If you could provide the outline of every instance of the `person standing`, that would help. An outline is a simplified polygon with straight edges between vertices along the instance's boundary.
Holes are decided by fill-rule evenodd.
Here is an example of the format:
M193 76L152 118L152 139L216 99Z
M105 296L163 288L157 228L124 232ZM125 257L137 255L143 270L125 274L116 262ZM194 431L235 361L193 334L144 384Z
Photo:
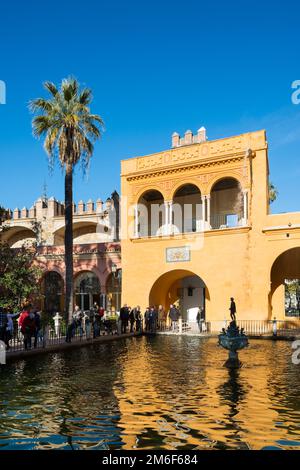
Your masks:
M145 331L149 331L150 327L150 309L151 308L147 307L144 313L145 330Z
M0 341L2 341L4 342L6 338L6 331L8 319L7 318L7 314L5 310L1 307L0 308Z
M125 334L127 331L128 321L129 317L129 313L127 304L123 304L125 305L120 309L121 330L122 334Z
M37 346L38 339L40 335L41 325L41 319L39 314L37 310L36 311L35 309L33 318L34 322L34 348L38 347Z
M236 321L236 305L233 297L231 297L230 300L230 308L229 306L231 320L234 321Z
M164 324L165 322L165 311L162 305L159 305L158 310L158 329L163 330L165 326Z
M23 308L21 315L19 319L19 323L24 340L24 346L25 350L30 349L31 349L31 339L34 334L35 328L34 315L31 315L30 310L30 305L25 305Z
M83 316L83 320L84 330L86 335L86 339L90 339L91 335L91 321L89 316L86 311Z
M136 325L136 331L139 332L141 331L141 324L142 320L140 306L138 306L134 309L134 313Z
M129 315L130 329L130 333L133 333L134 332L135 316L135 309L131 309Z
M14 334L14 319L20 315L20 313L12 313L12 309L8 307L7 318L6 337L6 345L8 350L10 348L9 341L13 338Z
M97 310L94 316L93 329L93 336L94 340L95 338L100 336L101 328L101 318L98 310Z
M201 311L202 307L200 306L199 306L197 314L196 319L198 326L200 334L202 331Z
M150 323L150 330L152 333L156 331L157 323L157 311L155 307L153 305L150 309L149 319Z
M66 341L67 343L71 343L72 338L75 334L76 328L76 321L74 317L73 317L70 323L68 324L66 334Z
M179 318L179 314L178 310L175 305L171 304L170 306L169 315L171 322L171 327L173 331L176 331L177 327L178 320Z

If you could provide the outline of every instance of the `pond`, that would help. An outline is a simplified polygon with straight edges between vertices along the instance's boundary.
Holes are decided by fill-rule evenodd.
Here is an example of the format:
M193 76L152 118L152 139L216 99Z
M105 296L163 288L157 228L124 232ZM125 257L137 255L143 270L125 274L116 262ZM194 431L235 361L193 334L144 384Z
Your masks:
M38 356L10 363L0 369L0 450L49 449L166 449L170 450L199 449L300 449L300 366L291 362L291 343L283 341L251 340L249 348L239 354L244 366L236 371L230 371L223 367L228 353L217 346L215 338L158 336L129 338L65 352Z

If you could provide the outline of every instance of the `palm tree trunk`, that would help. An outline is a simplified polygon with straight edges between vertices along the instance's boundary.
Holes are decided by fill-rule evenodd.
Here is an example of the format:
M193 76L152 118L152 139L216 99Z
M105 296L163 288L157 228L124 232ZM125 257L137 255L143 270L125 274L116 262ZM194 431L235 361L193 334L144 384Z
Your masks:
M67 164L65 172L65 272L66 276L65 287L65 306L66 318L69 323L72 320L73 310L73 188L72 190L73 182L73 171L72 164Z

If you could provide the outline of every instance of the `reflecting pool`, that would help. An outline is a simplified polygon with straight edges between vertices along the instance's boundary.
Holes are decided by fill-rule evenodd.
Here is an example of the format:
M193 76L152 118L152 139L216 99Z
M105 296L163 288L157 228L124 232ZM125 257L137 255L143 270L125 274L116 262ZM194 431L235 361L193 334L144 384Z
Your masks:
M130 338L64 352L38 356L10 363L0 369L0 450L49 449L213 449L300 449L300 366L292 363L291 343L282 341L251 340L249 348L239 353L244 367L235 371L230 371L223 367L228 353L217 346L217 340L213 338L159 336Z

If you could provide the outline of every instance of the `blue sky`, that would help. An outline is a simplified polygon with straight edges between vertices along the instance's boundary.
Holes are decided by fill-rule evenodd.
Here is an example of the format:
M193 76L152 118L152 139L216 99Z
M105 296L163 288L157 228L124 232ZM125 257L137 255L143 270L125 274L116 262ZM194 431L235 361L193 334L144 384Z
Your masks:
M300 4L296 1L198 1L114 1L88 0L84 2L54 0L48 3L32 0L28 2L1 2L0 51L0 79L7 83L7 105L0 105L0 151L1 161L0 202L9 208L29 206L41 195L45 180L48 188L48 195L63 199L63 176L58 166L51 177L48 171L47 158L41 143L32 137L31 118L27 108L28 101L43 94L42 81L50 80L56 83L72 73L81 83L92 88L94 96L92 110L103 117L107 127L102 140L96 145L88 178L83 178L78 168L75 178L74 199L106 199L114 189L120 190L120 159L156 152L170 147L171 134L175 130L182 134L188 129L195 131L204 124L210 140L263 128L267 129L271 177L281 194L271 210L275 212L300 210L300 166L299 162L300 136L300 107L291 103L291 83L300 78L300 43L299 38Z

